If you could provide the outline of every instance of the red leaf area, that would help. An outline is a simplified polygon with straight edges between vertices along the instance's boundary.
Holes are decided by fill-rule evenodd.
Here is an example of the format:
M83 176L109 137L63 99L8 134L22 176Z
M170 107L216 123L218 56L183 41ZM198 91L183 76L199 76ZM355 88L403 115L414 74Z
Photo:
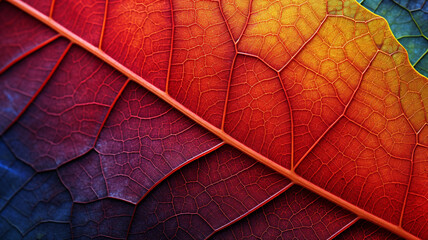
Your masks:
M385 20L370 13L352 0L300 1L223 0L219 1L167 0L82 1L8 0L0 2L0 123L1 176L11 187L0 192L0 236L8 238L62 238L205 239L283 238L288 239L343 239L428 238L428 81L413 69L404 50L393 37Z

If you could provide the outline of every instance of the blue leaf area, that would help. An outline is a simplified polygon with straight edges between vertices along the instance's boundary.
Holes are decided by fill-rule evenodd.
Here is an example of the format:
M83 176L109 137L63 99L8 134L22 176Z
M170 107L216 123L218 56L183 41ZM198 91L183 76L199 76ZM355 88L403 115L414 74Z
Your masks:
M425 0L357 0L360 4L369 10L386 19L394 35L406 49L409 55L409 59L411 63L419 73L428 77L428 29L428 2Z

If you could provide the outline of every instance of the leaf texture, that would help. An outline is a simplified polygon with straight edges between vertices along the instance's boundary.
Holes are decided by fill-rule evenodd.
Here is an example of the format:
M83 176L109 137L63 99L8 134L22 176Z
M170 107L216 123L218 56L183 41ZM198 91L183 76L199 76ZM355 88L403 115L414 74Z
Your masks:
M362 5L371 11L385 18L388 22L395 36L406 49L409 55L409 59L411 63L415 68L418 71L425 76L428 76L428 72L426 68L428 59L427 54L428 42L427 33L428 35L428 30L426 22L428 21L428 9L426 1L390 0L372 1L358 0Z
M0 191L0 236L6 239L33 238L190 239L243 239L248 238L345 239L428 238L428 178L426 169L428 152L428 80L414 70L426 69L421 48L408 48L405 38L397 37L408 49L411 58L390 31L400 27L369 12L353 0L298 1L224 0L219 1L167 0L81 1L9 0L0 2L0 157L1 186ZM381 11L389 2L384 0L374 11ZM410 16L425 17L417 12L410 11ZM370 0L362 3L370 9ZM412 5L408 9L424 9Z

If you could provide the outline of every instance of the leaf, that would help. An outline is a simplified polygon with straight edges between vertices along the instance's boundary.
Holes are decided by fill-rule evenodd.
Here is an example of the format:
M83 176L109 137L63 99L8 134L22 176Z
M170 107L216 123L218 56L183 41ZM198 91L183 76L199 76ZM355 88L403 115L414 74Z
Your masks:
M341 238L428 238L428 178L426 172L428 149L428 81L413 68L404 49L393 36L385 20L371 13L352 0L275 1L246 0L198 1L142 1L81 1L9 0L0 2L0 83L1 175L12 187L6 190L1 189L0 234L3 238L198 238L307 238L312 239Z

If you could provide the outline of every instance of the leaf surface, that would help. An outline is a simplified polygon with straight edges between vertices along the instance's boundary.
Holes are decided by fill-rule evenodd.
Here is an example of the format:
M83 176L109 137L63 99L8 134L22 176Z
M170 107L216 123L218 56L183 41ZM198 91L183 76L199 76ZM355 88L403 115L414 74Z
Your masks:
M362 5L371 11L385 18L388 22L395 36L406 49L409 55L409 59L411 63L415 68L418 71L425 76L428 76L427 66L428 58L427 54L428 42L428 30L426 22L428 21L428 14L426 1L391 0L372 1L358 0Z
M0 1L1 34L0 81L0 123L3 175L15 185L2 195L0 236L30 238L37 236L52 238L180 238L311 238L315 239L377 237L428 238L427 211L428 81L413 68L404 49L393 36L385 20L372 14L353 1L262 1L256 0L184 1L72 1Z

